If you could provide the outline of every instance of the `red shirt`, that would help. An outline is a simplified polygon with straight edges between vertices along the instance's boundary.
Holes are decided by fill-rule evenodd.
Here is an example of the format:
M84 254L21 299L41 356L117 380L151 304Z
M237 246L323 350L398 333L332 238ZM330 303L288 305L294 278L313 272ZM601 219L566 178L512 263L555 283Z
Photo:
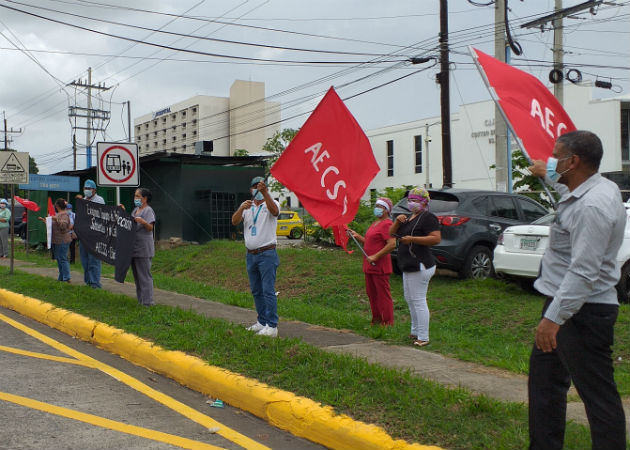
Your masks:
M384 219L374 223L368 228L365 235L364 248L366 255L372 255L380 251L392 237L389 233L389 229L393 222L389 219ZM390 254L387 254L375 261L375 266L370 264L364 256L363 269L364 273L385 274L392 274L392 264Z

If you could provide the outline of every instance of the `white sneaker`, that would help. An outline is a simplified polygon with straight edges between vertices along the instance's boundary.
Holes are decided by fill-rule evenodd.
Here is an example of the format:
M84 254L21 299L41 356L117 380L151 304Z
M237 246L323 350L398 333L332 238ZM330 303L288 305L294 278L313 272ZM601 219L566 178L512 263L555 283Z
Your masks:
M258 322L247 328L248 331L253 331L258 332L262 330L265 326L261 324Z
M259 331L258 331L257 335L273 337L277 337L278 331L277 327L270 327L266 325L265 324L264 328Z

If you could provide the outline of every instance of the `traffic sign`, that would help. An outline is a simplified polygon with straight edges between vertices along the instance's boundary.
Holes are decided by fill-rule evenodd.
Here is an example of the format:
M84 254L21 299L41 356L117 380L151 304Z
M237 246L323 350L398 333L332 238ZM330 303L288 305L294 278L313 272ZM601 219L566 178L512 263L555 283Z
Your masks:
M25 184L29 182L29 153L27 152L2 151L0 154L0 184Z
M137 144L127 143L117 143L99 142L97 145L97 184L100 186L130 186L135 187L139 186L139 171L138 148Z

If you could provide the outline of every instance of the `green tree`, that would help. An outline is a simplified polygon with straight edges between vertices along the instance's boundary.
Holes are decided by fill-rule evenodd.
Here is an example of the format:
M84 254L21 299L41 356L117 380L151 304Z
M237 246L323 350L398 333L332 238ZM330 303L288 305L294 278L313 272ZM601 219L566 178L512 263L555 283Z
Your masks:
M525 156L523 152L519 149L512 153L512 168L513 190L529 197L537 201L547 207L552 207L552 204L545 191L540 178L533 176L527 169L531 164ZM550 193L554 196L554 201L558 199L558 195L553 192Z
M266 178L270 176L270 169L298 132L299 130L287 128L280 131L278 131L270 138L266 142L263 146L263 150L272 154L265 171ZM280 192L284 187L281 183L274 179L270 179L272 180L269 184L270 190L274 192Z

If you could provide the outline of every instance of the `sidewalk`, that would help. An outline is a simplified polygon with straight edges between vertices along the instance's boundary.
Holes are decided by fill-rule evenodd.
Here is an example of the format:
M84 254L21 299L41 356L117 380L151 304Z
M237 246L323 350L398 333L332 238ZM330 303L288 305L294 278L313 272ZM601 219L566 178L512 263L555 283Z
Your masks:
M391 345L352 333L296 321L281 320L278 328L280 337L300 338L305 342L330 352L343 353L364 358L369 362L392 368L407 369L418 376L450 387L462 387L498 400L527 403L527 377L504 370L461 361L428 351L405 346ZM210 301L159 289L154 289L154 299L156 303L192 310L208 317L218 318L247 326L256 321L256 313L252 310ZM135 298L135 285L131 283L120 284L110 278L101 278L103 288L115 293L123 294ZM15 267L28 273L57 278L57 268L32 267L27 263L15 260ZM567 410L567 419L583 424L588 423L582 402L569 402ZM73 283L79 284L83 278L83 273L75 270L72 274ZM630 417L630 401L626 400L624 406L626 417ZM8 260L3 260L0 264L8 266Z

